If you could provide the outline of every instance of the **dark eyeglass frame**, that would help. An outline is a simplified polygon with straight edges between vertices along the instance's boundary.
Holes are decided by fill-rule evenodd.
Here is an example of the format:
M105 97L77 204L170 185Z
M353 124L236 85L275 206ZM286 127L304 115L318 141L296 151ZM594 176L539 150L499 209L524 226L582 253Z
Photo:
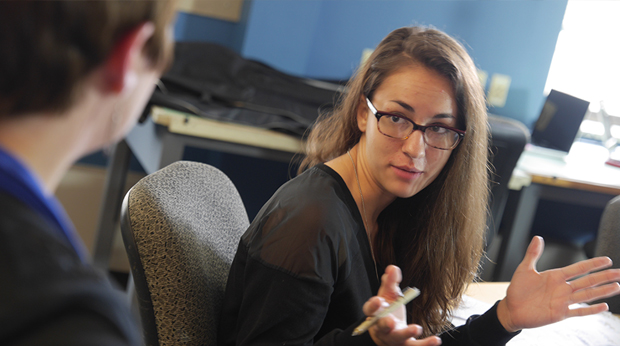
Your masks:
M377 120L377 128L379 132L388 137L396 139L405 140L409 138L417 129L424 133L423 138L425 143L430 146L437 149L442 150L451 150L457 147L463 138L466 132L462 130L452 127L444 125L435 124L427 126L419 125L414 122L410 119L406 117L401 115L378 111L369 99L370 98L366 97L367 104L369 108ZM405 137L394 137L389 135L382 132L379 126L379 119L384 116L396 117L411 123L413 126L411 133ZM457 140L451 148L440 148L427 143L425 133L426 130L432 127L438 127L447 129L456 132L458 136Z

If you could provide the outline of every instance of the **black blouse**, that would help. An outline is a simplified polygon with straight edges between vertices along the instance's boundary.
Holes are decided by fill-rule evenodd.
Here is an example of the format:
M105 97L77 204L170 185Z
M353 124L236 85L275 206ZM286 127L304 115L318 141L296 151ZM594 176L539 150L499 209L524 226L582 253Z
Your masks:
M357 205L342 178L328 166L317 165L283 185L262 208L240 241L237 253L230 270L218 333L218 345L375 345L368 333L358 336L351 336L352 330L365 319L362 309L363 304L379 290L380 282L371 253L370 246ZM503 345L515 335L506 332L499 322L494 307L482 316L470 318L466 325L441 335L443 345Z

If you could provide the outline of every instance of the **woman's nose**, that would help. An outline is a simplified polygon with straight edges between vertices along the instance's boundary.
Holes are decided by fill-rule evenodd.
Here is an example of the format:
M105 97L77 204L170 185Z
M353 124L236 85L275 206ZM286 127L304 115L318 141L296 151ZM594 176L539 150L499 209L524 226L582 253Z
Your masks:
M413 158L419 158L425 156L426 144L424 140L424 133L419 130L414 130L412 134L404 141L403 146L403 151L409 156Z

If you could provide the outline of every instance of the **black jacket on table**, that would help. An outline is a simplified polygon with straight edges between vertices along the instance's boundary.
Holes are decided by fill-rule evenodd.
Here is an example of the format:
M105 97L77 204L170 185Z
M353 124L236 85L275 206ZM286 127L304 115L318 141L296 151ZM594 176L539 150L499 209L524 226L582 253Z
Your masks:
M352 330L365 319L362 309L363 304L379 290L381 273L376 270L360 213L352 196L341 177L328 166L320 165L310 169L281 187L260 211L241 240L229 275L221 318L218 330L218 345L375 345L368 333L351 337ZM467 324L441 335L443 345L503 345L515 335L506 332L499 322L494 307L483 315L471 318Z
M0 191L0 345L140 345L140 335L122 293L113 287L106 277L100 274L89 264L83 263L72 246L50 222L9 194Z

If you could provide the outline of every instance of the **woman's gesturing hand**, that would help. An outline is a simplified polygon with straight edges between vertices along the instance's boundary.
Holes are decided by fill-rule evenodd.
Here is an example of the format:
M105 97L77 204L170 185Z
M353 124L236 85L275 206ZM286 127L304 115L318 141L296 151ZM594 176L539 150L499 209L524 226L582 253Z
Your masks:
M381 319L368 330L374 342L380 346L395 346L399 345L410 346L425 346L440 345L441 341L438 337L434 336L419 340L415 339L422 334L422 327L415 324L407 324L405 305L387 316ZM366 302L363 307L364 313L368 316L372 316L378 313L399 297L402 293L399 286L402 279L401 270L397 267L392 265L387 267L381 279L382 283L377 296L373 297Z
M497 310L499 320L507 331L513 332L521 329L538 327L557 322L573 316L584 316L598 313L608 310L607 304L601 303L585 307L569 308L570 304L586 303L615 295L620 293L620 285L615 281L620 281L620 269L612 269L596 272L612 265L612 261L606 257L599 257L583 261L561 268L540 272L536 271L536 264L543 251L544 245L543 238L536 236L531 242L523 260L516 270L507 291L507 295L499 304Z

